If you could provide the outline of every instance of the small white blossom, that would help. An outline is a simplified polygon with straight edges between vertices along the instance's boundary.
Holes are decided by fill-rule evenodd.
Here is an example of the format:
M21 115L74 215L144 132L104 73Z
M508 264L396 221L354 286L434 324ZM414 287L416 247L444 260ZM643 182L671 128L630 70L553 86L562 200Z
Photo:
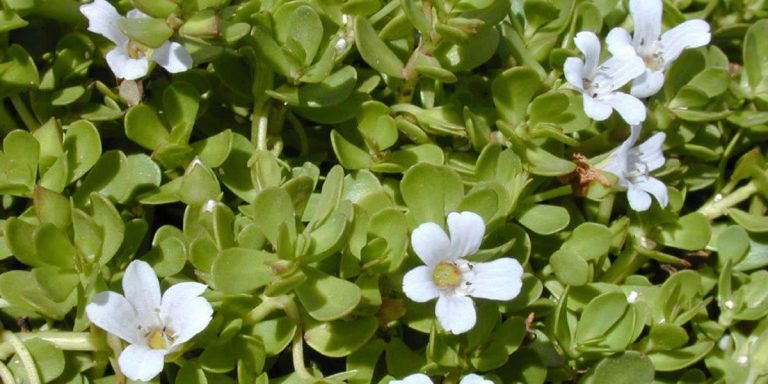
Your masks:
M118 363L121 371L131 380L148 381L162 371L165 356L177 350L181 345L206 328L211 320L213 311L209 302L200 296L207 289L206 285L194 282L186 282L174 284L161 296L160 286L155 272L146 262L135 260L129 264L123 278L122 285L125 296L109 291L98 293L86 307L86 313L90 321L97 326L129 343L119 356Z
M597 121L602 121L608 119L614 109L619 113L626 122L632 125L642 123L646 117L646 109L644 104L638 99L626 93L618 92L620 88L643 73L644 67L643 60L634 55L617 55L598 65L601 52L601 45L597 36L591 32L584 31L578 33L574 39L574 43L584 55L584 61L576 57L568 57L564 64L564 74L568 82L583 94L584 112L591 118Z
M627 191L627 195L631 208L637 211L645 211L651 206L651 199L649 194L654 196L662 208L667 206L669 200L666 186L659 180L650 176L650 172L660 168L664 165L665 159L662 150L665 134L661 132L657 133L640 145L633 147L640 134L641 126L632 126L629 138L625 141L610 155L602 169L617 176L619 187Z
M704 46L710 42L710 27L707 22L697 19L687 21L661 34L662 0L629 0L630 10L634 23L634 34L632 38L625 29L619 27L612 29L606 39L608 50L615 55L620 55L629 52L642 58L645 64L645 71L641 76L634 80L631 91L632 95L642 98L654 95L662 88L664 81L664 73L669 67L672 62L678 58L684 49Z
M391 384L433 384L432 380L425 374L417 373L418 374L413 374L406 377L401 380L393 380L388 383ZM492 381L484 379L484 378L476 374L469 374L462 378L459 384L494 384Z
M637 291L633 290L634 291L631 291L627 297L627 302L631 304L635 303L637 300L639 296L639 294Z
M480 216L472 212L452 213L448 214L447 221L450 238L437 223L424 223L414 230L411 237L412 246L416 254L427 265L414 268L405 275L403 282L404 293L413 301L424 302L437 298L436 311L437 319L442 327L452 333L457 334L469 331L476 324L476 313L473 301L470 297L498 300L511 300L521 292L523 269L519 262L511 258L503 258L484 263L468 261L464 258L478 252L485 230L485 224Z
M88 30L104 36L117 45L106 54L106 61L116 77L131 80L139 79L147 74L149 70L149 60L154 61L172 73L182 72L191 68L193 61L191 56L183 46L175 42L167 41L161 46L153 51L131 40L118 26L118 21L123 18L111 4L105 0L95 0L91 3L80 5L80 11L89 20ZM145 18L149 16L135 9L127 13L127 18Z

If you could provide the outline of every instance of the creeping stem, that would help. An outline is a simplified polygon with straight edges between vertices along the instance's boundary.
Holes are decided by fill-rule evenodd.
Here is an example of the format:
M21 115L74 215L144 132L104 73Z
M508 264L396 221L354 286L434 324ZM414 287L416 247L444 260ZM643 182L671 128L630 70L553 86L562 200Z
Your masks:
M3 340L8 342L13 348L16 354L20 360L26 372L29 384L40 384L42 383L33 358L21 339L11 331L5 330L2 334Z
M750 198L755 193L758 191L757 186L752 180L750 182L718 200L717 198L707 203L697 210L711 220L716 218L725 214L728 209Z

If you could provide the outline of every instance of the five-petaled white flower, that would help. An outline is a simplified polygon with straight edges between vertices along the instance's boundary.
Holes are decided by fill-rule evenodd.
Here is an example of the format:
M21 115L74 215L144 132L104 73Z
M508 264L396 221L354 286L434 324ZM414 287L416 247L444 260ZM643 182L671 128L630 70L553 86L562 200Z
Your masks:
M98 293L86 307L86 313L92 323L129 343L119 356L118 363L121 371L131 380L149 381L163 370L164 356L177 350L181 345L206 328L211 320L213 311L209 302L200 295L207 289L206 285L194 282L185 282L172 285L161 298L159 282L155 272L146 262L135 260L129 264L123 277L122 284L125 296L109 291Z
M684 49L704 46L710 42L710 27L704 20L696 19L687 21L661 34L662 6L662 0L630 0L630 10L634 23L634 35L631 39L629 34L625 29L618 27L611 30L606 39L608 50L615 55L620 55L629 52L642 58L646 67L645 72L632 83L631 95L642 98L652 96L660 90L664 82L664 71L668 69L671 63L678 58Z
M628 94L616 91L643 73L645 66L641 58L635 55L626 54L614 56L598 66L601 52L601 45L597 36L593 32L584 31L578 33L574 39L575 44L584 55L584 61L576 57L568 57L564 64L564 73L568 82L583 94L584 112L591 118L597 121L602 121L608 119L614 109L619 113L626 122L632 125L639 124L646 119L646 109L644 104L638 99Z
M416 302L425 302L437 298L436 311L437 319L443 328L455 334L469 331L476 324L476 313L473 301L469 296L497 300L510 300L517 296L521 290L523 269L517 260L510 258L502 258L486 263L468 261L464 258L477 252L484 236L485 226L483 219L473 212L451 212L446 219L451 239L438 224L429 222L422 224L413 231L411 238L412 247L417 255L426 265L414 268L404 276L403 290L407 297Z
M390 384L433 384L432 380L426 375L421 373L416 373L418 374L413 374L406 377L401 380L393 380L388 383ZM483 377L476 374L469 374L462 378L459 384L493 384L493 382L489 380L484 379Z
M149 70L149 60L154 61L172 73L182 72L191 68L193 61L187 50L179 43L167 41L157 49L152 50L130 39L118 26L118 21L123 18L111 4L105 0L95 0L91 3L80 5L80 11L89 20L88 30L102 35L117 45L106 54L106 60L110 68L117 77L129 80L134 80L145 76ZM149 16L135 9L127 13L127 18L144 18Z
M633 147L640 134L641 126L632 126L630 136L615 150L611 154L604 165L600 168L613 174L618 177L618 186L627 191L627 195L631 208L637 211L646 211L650 206L652 201L649 194L653 195L662 207L666 207L669 201L667 189L663 182L650 176L650 172L663 166L665 162L662 147L666 135L662 132L657 133L640 145Z

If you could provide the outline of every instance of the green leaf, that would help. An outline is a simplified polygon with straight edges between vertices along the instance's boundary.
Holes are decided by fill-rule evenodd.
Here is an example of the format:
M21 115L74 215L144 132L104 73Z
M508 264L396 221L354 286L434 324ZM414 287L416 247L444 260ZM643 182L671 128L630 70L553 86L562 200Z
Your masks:
M308 345L325 356L334 357L344 357L349 355L363 346L373 335L378 327L378 321L373 317L362 317L354 320L337 320L327 323L316 323L310 326L305 332L304 337Z
M654 365L648 357L639 352L633 351L628 351L619 355L606 358L600 361L596 366L594 371L589 377L586 383L595 383L638 384L649 384L653 382L655 374Z
M726 262L730 261L732 265L736 265L745 258L750 248L750 239L745 229L740 226L732 225L720 233L717 239L717 247L718 257L717 261L719 266L723 266Z
M33 87L39 84L39 74L32 58L24 48L17 44L13 44L6 49L3 56L4 62L0 63L0 83L4 86L0 91L0 98L4 98L8 96L16 94L22 91Z
M254 47L257 53L269 63L276 72L286 77L295 79L300 76L300 70L299 63L295 60L288 57L273 38L268 31L259 26L254 26L251 31L251 35L256 42Z
M70 225L71 206L68 198L40 186L36 186L34 191L33 198L35 212L41 223L48 223L53 224L59 228L65 229Z
M694 212L682 217L674 223L665 225L661 228L661 236L663 244L672 247L691 251L704 248L709 242L711 233L710 224L706 217L702 213Z
M178 6L173 0L131 0L132 5L143 12L153 17L161 18L165 18L174 13L178 12Z
M4 10L0 10L0 33L7 32L16 29L22 28L28 25L28 22L21 18L19 15L12 11L3 9Z
M125 116L125 126L126 136L133 141L145 148L150 150L154 150L167 143L169 139L169 132L165 125L161 120L154 108L146 104L140 104L129 109Z
M422 163L414 166L405 172L400 186L403 199L417 223L433 222L442 225L448 213L455 211L463 196L463 187L460 177L449 168Z
M492 91L494 103L502 119L514 125L525 121L525 117L529 103L542 83L538 74L535 70L522 66L508 69L495 78L492 83Z
M177 238L171 237L162 240L155 244L151 251L142 258L151 265L159 277L164 277L174 275L180 272L183 268L187 259L186 248L186 244Z
M219 183L213 171L204 164L198 159L194 159L187 168L179 189L179 198L185 203L189 205L201 205L210 200L216 200L221 192Z
M256 223L260 230L274 247L279 243L280 227L284 226L290 239L293 240L296 236L296 219L294 216L294 209L291 197L285 190L277 187L273 187L261 191L256 198L253 205L253 212Z
M656 370L662 372L668 372L680 370L693 364L702 359L711 351L715 344L715 342L704 340L687 347L670 351L666 351L650 353L648 355Z
M170 126L170 135L167 140L174 143L181 144L187 144L193 128L198 112L200 101L200 92L193 86L185 82L179 81L174 81L163 93L163 102L165 117Z
M727 212L731 218L749 232L756 233L764 233L768 232L768 217L765 216L753 215L744 211L734 208L729 208Z
M756 22L748 29L744 38L743 51L744 64L747 81L751 89L755 94L768 92L768 70L765 66L765 62L768 57L768 43L764 38L768 32L768 20L763 19Z
M567 249L560 249L550 256L550 264L557 278L565 285L580 286L588 283L591 279L592 271L589 264L585 260L576 253Z
M64 231L51 224L43 224L34 232L34 240L38 255L40 255L42 261L47 264L65 269L73 269L77 255L77 251L69 239Z
M216 289L225 293L242 293L251 291L264 286L274 279L274 274L270 265L277 260L276 255L262 251L253 250L242 248L230 248L219 252L211 267L212 284Z
M250 334L258 337L263 341L265 351L268 356L273 356L278 354L283 351L290 342L296 329L296 325L287 317L277 317L277 318L260 321L251 328Z
M324 273L309 267L301 268L307 276L307 281L303 284L295 289L297 295L303 306L314 319L321 321L329 321L337 319L347 315L357 306L361 299L361 292L359 287L353 283Z
M607 332L619 321L624 314L628 305L626 296L620 292L613 292L603 294L590 301L585 308L579 321L576 328L575 339L578 344L582 345L594 342L605 337Z
M568 240L563 244L562 248L569 251L585 260L597 260L606 255L611 247L612 235L609 229L603 225L595 223L583 223L574 230Z
M404 66L402 62L388 46L381 40L376 31L365 16L357 16L355 19L355 37L356 45L360 54L365 62L378 71L392 77L402 79Z
M67 165L69 166L68 179L68 183L78 180L96 164L102 152L101 138L97 129L92 123L86 120L79 120L69 125L66 130L63 147L67 154Z
M117 22L118 27L130 38L150 48L157 49L173 35L173 30L168 26L164 20L152 18L119 18Z
M278 41L284 44L290 39L292 39L300 44L305 58L303 64L306 66L312 63L317 53L323 38L323 25L319 16L312 7L304 3L296 1L286 3L278 8L273 15L275 30L275 35Z
M522 210L517 216L518 220L522 225L538 234L547 235L555 233L567 227L570 221L570 216L568 212L565 208L557 206L542 204L538 204Z

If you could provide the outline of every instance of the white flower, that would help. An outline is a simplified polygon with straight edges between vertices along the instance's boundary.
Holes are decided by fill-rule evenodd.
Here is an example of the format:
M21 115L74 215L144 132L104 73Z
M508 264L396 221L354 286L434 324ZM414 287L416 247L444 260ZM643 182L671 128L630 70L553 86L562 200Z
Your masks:
M154 61L172 73L182 72L191 68L193 61L186 49L178 43L167 41L160 47L154 50L146 48L131 40L118 26L118 21L123 18L111 4L105 0L95 0L91 3L80 5L80 11L89 21L88 30L102 35L117 45L106 54L106 60L110 68L117 77L129 80L139 79L147 74L149 70L149 60ZM127 13L127 18L144 18L149 16L137 10L133 10Z
M664 71L668 69L671 63L678 58L684 49L704 46L710 42L710 28L707 22L699 19L687 21L661 34L662 7L662 0L630 0L630 10L634 23L634 36L630 38L629 33L624 29L619 27L612 29L606 39L608 50L615 55L630 52L642 58L646 67L644 73L633 82L631 94L637 97L644 98L656 94L664 84Z
M476 324L476 313L473 301L469 296L496 300L511 300L519 294L522 284L523 268L517 260L510 258L503 258L485 263L468 262L464 258L477 252L485 232L485 224L480 216L472 212L452 213L448 214L447 221L450 238L437 223L424 223L414 230L411 237L412 246L416 254L427 265L414 268L404 276L403 285L404 292L412 301L425 302L437 298L436 311L437 319L443 328L455 334L467 332Z
M145 262L137 260L130 263L124 275L122 283L125 296L110 291L98 293L86 307L87 315L91 322L106 331L128 342L130 345L123 350L118 359L120 370L131 380L149 381L163 370L164 356L176 351L181 345L206 328L211 320L213 311L209 302L200 295L207 289L206 285L193 282L174 283L161 297L160 287L155 271Z
M388 383L391 384L433 384L431 379L425 374L417 373L418 374L413 374L406 377L401 380L393 380ZM493 381L487 380L476 374L469 374L462 378L459 384L493 384Z
M579 32L574 39L575 44L584 55L585 60L575 57L568 57L564 64L564 73L568 82L583 94L584 111L591 118L597 121L602 121L608 119L614 109L619 113L626 122L632 125L641 123L646 117L646 109L644 104L636 98L628 94L616 91L626 84L643 73L645 67L643 61L635 55L624 54L614 56L598 66L601 50L601 45L596 35L591 32Z
M657 133L640 145L633 147L640 134L641 126L632 126L629 138L625 141L613 152L607 160L607 164L600 168L615 175L619 178L618 185L623 189L627 190L627 195L631 208L637 211L645 211L651 206L651 199L649 194L653 195L662 207L666 207L669 200L666 186L659 180L650 176L650 172L663 166L665 162L662 147L666 135L662 132Z

